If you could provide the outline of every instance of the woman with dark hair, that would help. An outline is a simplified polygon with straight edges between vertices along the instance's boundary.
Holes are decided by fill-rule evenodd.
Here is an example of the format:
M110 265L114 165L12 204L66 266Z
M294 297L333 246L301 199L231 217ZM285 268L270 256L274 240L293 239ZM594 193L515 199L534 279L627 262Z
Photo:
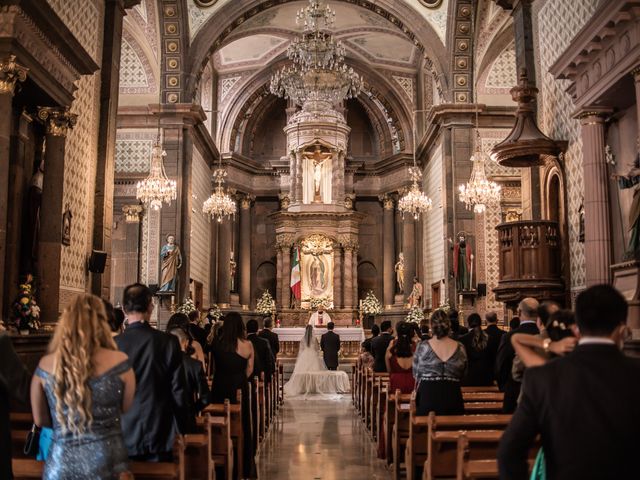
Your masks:
M251 409L249 399L249 386L248 379L253 371L254 365L254 349L252 343L246 339L246 331L244 323L240 315L236 312L230 312L224 316L224 328L221 334L213 340L211 348L213 367L213 376L212 389L210 398L212 403L224 403L225 399L229 399L232 404L237 403L237 390L241 390L242 396L242 420L244 435L243 446L244 450L242 459L243 471L243 478L256 478L256 471L251 430Z
M433 333L433 338L420 344L417 349L413 361L413 373L417 383L416 413L421 416L433 411L438 415L456 415L465 413L461 389L461 381L464 376L467 365L467 357L463 346L458 342L450 338L451 326L449 318L443 310L437 310L431 316L431 326Z
M482 328L482 320L479 314L473 313L467 317L467 323L471 331L460 338L460 342L465 348L468 359L468 369L462 384L466 386L488 386L493 384L493 365L491 352L488 346L489 340L489 336Z
M410 393L413 391L415 384L412 372L413 356L416 348L413 339L415 335L415 331L413 327L414 322L403 322L396 324L396 329L397 337L391 341L386 353L385 360L390 383L389 387L389 391L394 392L399 389L404 393Z
M467 334L469 330L463 325L460 325L459 320L459 313L456 309L449 310L448 316L451 326L449 336L455 340L459 340L461 336Z
M189 343L187 349L187 353L193 358L199 361L206 367L203 347L196 340L195 342L190 330L190 321L188 315L181 313L174 313L169 319L166 327L165 332L169 333L172 329L179 328L185 332L189 339Z
M102 299L103 304L107 315L107 320L113 337L123 332L123 326L125 318L124 312L119 308L114 308L112 304L108 300Z

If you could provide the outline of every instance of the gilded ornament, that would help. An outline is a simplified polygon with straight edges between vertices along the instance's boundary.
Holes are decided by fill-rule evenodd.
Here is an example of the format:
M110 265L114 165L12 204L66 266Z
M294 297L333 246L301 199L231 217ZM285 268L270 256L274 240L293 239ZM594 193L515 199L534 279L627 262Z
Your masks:
M168 82L169 86L174 87L178 85L178 77L177 77L172 76L168 78Z
M8 93L13 94L16 82L25 82L28 70L28 69L15 62L15 55L10 55L7 60L0 62L0 93Z
M460 69L466 69L468 65L468 62L466 58L464 57L457 57L456 62L456 66Z
M167 48L169 52L175 52L178 50L178 46L177 42L172 42L174 41L167 43Z
M170 93L167 95L167 99L168 103L177 103L178 99L178 94L176 93Z
M45 107L38 107L38 117L41 122L45 124L46 128L46 133L55 136L66 137L68 130L74 127L77 122L77 114L70 113L69 108Z
M321 234L312 234L304 239L301 243L302 248L302 252L306 254L317 255L321 255L325 253L331 253L333 250L333 242L327 237Z
M143 211L142 205L126 205L122 207L122 211L125 215L125 223L138 223L140 220L140 216Z
M171 6L167 6L165 9L165 16L170 17L174 17L176 14L175 7Z
M168 60L167 64L170 69L177 69L178 67L178 60L173 58Z
M172 23L166 25L166 32L170 34L176 34L177 32L177 25Z

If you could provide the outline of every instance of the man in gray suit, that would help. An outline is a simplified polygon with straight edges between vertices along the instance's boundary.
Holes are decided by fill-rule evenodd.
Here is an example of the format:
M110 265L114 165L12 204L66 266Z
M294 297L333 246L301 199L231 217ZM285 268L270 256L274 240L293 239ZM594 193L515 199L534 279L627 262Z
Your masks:
M328 370L336 370L339 364L338 357L338 353L340 349L340 336L333 332L335 326L333 322L328 322L327 327L328 331L322 335L320 344L323 354L323 358Z

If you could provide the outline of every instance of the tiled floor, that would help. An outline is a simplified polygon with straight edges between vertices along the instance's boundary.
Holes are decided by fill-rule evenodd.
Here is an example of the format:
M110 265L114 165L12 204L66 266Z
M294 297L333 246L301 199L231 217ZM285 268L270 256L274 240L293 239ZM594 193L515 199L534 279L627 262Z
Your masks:
M327 398L310 397L306 399L287 399L259 452L258 461L259 480L390 480L393 476L386 469L383 461L376 459L375 445L370 438L353 408L350 395Z

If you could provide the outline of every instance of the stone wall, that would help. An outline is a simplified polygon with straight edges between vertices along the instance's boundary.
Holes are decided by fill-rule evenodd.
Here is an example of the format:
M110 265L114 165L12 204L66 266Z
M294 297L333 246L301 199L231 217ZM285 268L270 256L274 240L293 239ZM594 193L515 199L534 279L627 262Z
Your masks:
M210 279L211 231L210 220L202 211L202 205L211 193L211 173L208 165L198 150L194 148L193 152L192 163L193 174L191 180L192 206L191 227L190 278L201 283L203 287L203 307L209 306Z

